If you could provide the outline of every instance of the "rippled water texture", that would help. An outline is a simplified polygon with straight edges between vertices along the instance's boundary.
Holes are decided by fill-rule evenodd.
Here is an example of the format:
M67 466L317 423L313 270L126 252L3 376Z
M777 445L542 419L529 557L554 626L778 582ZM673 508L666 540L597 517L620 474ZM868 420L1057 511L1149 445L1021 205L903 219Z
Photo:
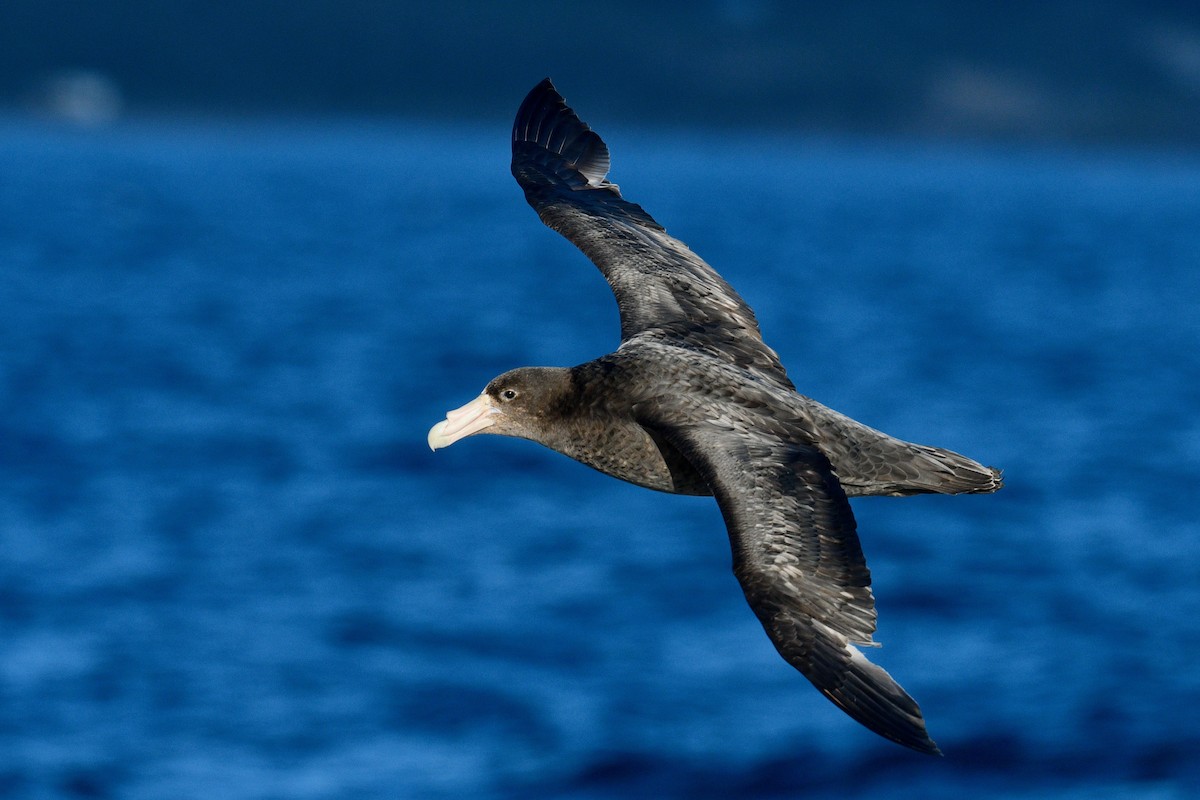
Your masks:
M10 798L669 797L1185 798L1200 788L1197 480L1200 476L1200 161L1104 152L1020 152L704 135L605 126L621 188L719 269L747 298L801 391L892 434L961 451L1005 470L1008 487L995 496L868 498L854 504L879 599L881 662L920 702L945 759L921 757L871 735L828 703L776 655L733 581L723 523L711 499L664 496L619 483L526 442L481 436L432 455L425 431L500 371L523 364L578 364L616 346L616 308L599 274L569 244L541 226L507 173L507 130L339 125L132 125L82 133L9 120L0 127L0 794Z

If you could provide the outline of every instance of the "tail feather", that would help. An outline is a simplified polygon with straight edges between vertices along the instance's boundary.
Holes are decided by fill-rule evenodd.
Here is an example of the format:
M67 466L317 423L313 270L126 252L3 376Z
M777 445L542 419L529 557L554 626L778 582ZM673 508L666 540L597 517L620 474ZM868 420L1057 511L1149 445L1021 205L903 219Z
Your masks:
M806 398L815 429L821 432L819 445L829 458L848 496L881 495L901 496L928 493L954 494L995 492L1003 486L1001 471L946 449L911 443L888 435Z
M992 493L1003 487L1003 480L1001 471L993 467L983 465L965 456L949 450L922 445L909 445L914 452L912 461L919 471L917 478L911 484L914 493L929 492L949 494L972 493Z

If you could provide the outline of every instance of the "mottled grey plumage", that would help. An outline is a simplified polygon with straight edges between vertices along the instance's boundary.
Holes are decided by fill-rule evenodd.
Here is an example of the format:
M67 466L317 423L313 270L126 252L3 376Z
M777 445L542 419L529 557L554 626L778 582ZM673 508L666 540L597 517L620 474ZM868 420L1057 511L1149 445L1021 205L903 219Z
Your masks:
M735 572L748 601L781 655L848 714L880 735L922 752L940 752L928 736L917 704L884 670L869 662L854 645L871 645L876 619L870 579L847 496L990 492L1001 487L999 472L950 451L904 442L872 429L798 394L773 350L763 342L753 311L711 267L671 236L640 207L625 200L608 178L608 147L571 111L548 79L534 88L519 109L513 129L513 173L541 220L575 244L600 268L616 296L621 318L621 344L615 352L574 368L521 368L495 378L479 397L431 429L429 441L435 449L480 431L532 439L615 477L665 492L715 495L729 531Z

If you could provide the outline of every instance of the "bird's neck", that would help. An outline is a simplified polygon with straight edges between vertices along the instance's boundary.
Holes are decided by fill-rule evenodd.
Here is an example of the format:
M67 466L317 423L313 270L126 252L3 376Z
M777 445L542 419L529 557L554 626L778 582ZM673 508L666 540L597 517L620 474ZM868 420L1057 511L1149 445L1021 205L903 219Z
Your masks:
M709 494L707 486L680 454L668 445L659 441L635 419L632 408L615 400L622 394L607 390L608 379L616 376L609 368L587 364L573 372L572 402L564 404L562 416L555 425L547 426L541 444L613 477L645 487L665 492L689 494Z

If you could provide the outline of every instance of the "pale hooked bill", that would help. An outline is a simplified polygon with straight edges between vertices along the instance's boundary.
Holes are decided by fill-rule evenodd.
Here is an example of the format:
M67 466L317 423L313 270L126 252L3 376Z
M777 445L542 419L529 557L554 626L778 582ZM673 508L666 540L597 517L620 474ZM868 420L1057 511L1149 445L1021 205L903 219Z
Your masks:
M434 425L428 433L427 441L432 451L446 447L461 439L479 432L492 425L500 411L492 405L491 400L486 394L482 394L464 406L447 413L446 419Z

